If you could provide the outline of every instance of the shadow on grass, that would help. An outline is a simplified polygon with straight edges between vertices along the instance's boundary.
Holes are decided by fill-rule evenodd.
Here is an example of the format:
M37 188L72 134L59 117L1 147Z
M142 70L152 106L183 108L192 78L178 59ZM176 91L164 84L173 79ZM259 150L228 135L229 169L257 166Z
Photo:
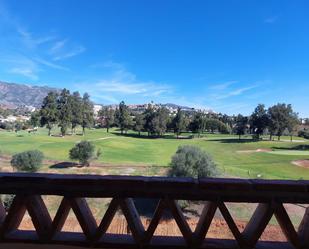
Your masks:
M78 164L73 162L60 162L62 163L57 163L50 166L51 169L64 169L72 167L82 167Z
M160 136L150 135L150 136L143 134L140 135L131 133L123 133L123 134L116 132L111 132L111 134L118 136L128 137L144 139L161 139L159 138L168 139L173 139L177 140L186 139L192 139L192 136L185 136L187 137L181 136L177 138L175 135L166 135Z
M210 141L212 141L224 143L244 143L257 142L260 140L248 139L229 138L227 139L221 138L223 139L209 139L208 141L212 142Z
M299 145L291 147L272 147L272 149L285 150L298 150L302 151L309 150L309 145L307 144L305 145Z

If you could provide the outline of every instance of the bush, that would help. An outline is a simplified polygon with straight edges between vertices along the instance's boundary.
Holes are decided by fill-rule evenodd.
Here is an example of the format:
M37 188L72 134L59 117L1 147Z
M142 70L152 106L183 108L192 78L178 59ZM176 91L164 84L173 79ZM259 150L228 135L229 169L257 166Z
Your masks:
M184 146L179 146L176 152L172 157L171 166L170 176L179 177L192 177L194 178L203 177L216 176L217 172L216 166L209 154L199 148L200 147L186 145Z
M13 155L11 162L12 167L18 170L19 171L36 172L41 167L44 156L42 152L37 150L30 150L32 151L27 151Z
M298 132L298 136L301 137L306 138L304 139L309 139L309 131L307 130L302 130Z
M88 141L82 141L77 144L70 150L69 155L70 159L74 160L78 160L81 165L85 166L89 166L90 164L90 160L94 158L95 147L94 144Z

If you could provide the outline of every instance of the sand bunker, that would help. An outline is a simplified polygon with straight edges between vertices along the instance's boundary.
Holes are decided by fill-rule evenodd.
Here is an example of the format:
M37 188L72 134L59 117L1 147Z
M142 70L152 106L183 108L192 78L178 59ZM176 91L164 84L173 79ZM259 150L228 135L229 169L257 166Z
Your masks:
M309 168L309 159L304 159L306 160L298 160L292 161L292 165L293 164L300 167Z
M251 150L240 150L235 152L240 153L251 153L264 152L268 152L272 151L271 149L263 148L257 148L259 149Z

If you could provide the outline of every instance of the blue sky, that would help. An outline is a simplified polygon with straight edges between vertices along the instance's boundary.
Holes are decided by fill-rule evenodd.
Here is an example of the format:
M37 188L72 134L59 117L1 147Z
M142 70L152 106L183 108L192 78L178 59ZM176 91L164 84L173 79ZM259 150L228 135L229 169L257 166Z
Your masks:
M163 103L169 102L201 108L210 108L216 111L231 114L250 114L258 103L263 103L267 106L280 102L291 103L296 111L303 117L309 117L309 14L309 1L233 0L192 1L176 0L109 0L76 1L70 0L23 0L0 1L0 81L14 82L67 88L83 92L88 91L95 102L104 104L117 103L122 100L128 103L143 103L151 101Z

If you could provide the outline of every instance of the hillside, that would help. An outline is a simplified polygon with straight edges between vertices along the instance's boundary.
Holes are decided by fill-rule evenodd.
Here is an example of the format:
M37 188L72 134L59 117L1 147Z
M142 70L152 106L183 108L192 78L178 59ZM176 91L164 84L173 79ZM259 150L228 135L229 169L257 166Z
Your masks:
M14 108L22 106L27 106L40 107L42 103L43 98L47 95L48 92L53 91L58 91L58 89L45 86L36 86L23 84L9 83L0 81L0 106L7 108Z

